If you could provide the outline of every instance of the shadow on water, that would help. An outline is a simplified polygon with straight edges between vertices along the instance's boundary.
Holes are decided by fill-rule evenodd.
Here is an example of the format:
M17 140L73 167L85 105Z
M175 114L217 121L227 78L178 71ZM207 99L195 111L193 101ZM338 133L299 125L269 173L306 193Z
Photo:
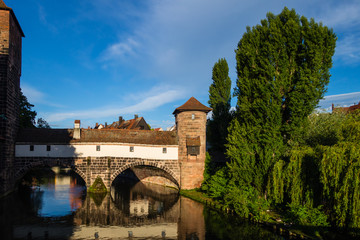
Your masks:
M224 215L206 207L204 209L204 216L206 227L206 239L222 240L223 239L231 239L235 240L240 239L283 239L285 238L275 235L271 232L263 230L262 228L256 225L230 215Z

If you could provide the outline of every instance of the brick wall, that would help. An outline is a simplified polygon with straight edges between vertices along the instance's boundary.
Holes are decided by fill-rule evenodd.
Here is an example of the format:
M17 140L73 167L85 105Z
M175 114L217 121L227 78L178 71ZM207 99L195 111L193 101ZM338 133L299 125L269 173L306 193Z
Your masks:
M206 119L207 115L205 112L197 111L185 111L177 114L176 119L178 138L178 143L179 161L181 168L181 189L191 189L200 187L201 183L203 180L203 174L205 162L206 150ZM187 149L186 142L187 138L194 138L196 137L200 137L200 150L199 155L192 155L188 154Z
M13 170L15 157L15 143L18 127L20 83L21 67L21 48L22 34L11 11L7 10L0 10L0 195L4 194L13 189L15 183Z

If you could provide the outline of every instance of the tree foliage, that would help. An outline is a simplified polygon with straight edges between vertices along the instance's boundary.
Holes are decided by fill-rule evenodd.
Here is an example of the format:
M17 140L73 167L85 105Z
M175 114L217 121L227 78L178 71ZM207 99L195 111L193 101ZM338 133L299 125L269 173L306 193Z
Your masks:
M238 214L245 216L252 215L258 219L266 218L266 209L270 206L280 206L288 212L288 217L296 224L322 226L353 227L360 228L360 111L347 114L339 112L330 114L311 114L324 94L330 77L330 70L335 47L336 37L332 30L323 25L299 16L295 11L286 8L278 15L268 14L261 24L247 30L240 41L236 53L238 79L234 95L238 97L234 119L229 123L226 152L231 161L227 166L216 171L206 173L208 194L222 200L224 204L235 209Z
M20 128L36 128L34 127L41 128L50 128L50 126L45 119L42 118L38 118L37 121L35 120L37 115L36 111L31 109L35 106L34 105L28 102L27 97L20 90L20 95L19 124Z
M264 195L271 170L276 162L280 160L284 155L288 146L296 145L300 141L308 115L312 112L325 92L330 77L329 70L332 64L331 58L334 53L336 38L335 34L328 28L317 23L312 18L309 22L305 17L300 17L295 11L285 8L278 16L268 12L267 19L262 20L261 24L252 28L248 27L239 43L236 51L237 69L238 76L235 93L238 98L236 113L236 120L231 124L227 154L232 160L230 169L233 176L246 184L254 187Z
M35 118L37 114L36 111L35 111L31 109L35 106L34 105L29 103L26 96L20 91L20 111L19 122L20 128L34 128L35 126Z
M324 222L325 217L316 212L320 210L327 214L327 219L333 226L346 227L360 227L360 147L359 143L360 137L360 112L356 112L351 114L338 113L328 114L315 114L310 117L310 122L308 130L305 136L309 146L304 146L296 149L292 149L290 153L290 161L286 162L281 160L274 165L272 176L269 182L268 189L272 202L279 204L284 204L288 203L293 220L303 224L307 221L315 225L322 223L326 226Z
M260 25L247 29L239 43L236 50L237 72L238 76L234 94L237 98L236 112L228 128L226 153L231 161L227 166L208 178L208 192L217 198L222 198L224 203L247 215L249 212L262 219L269 203L290 206L290 210L299 222L315 221L322 225L326 225L327 218L320 214L323 202L318 193L322 191L323 183L319 180L323 174L321 169L322 157L316 149L318 145L326 142L329 147L342 139L339 130L327 131L328 135L324 136L323 131L338 125L341 120L335 121L308 117L313 111L324 94L330 78L330 70L336 42L336 37L332 30L313 20L298 16L295 11L285 8L278 16L268 12L267 18L261 21ZM216 102L228 107L226 99L220 94L214 94L218 72L224 73L220 79L226 79L228 67L219 60L215 65L213 71L213 83L210 88L210 103L216 112ZM322 124L324 130L314 126L314 122ZM210 134L217 133L210 126Z
M42 118L38 118L36 127L39 128L45 128L49 129L51 128L47 121L46 120Z
M212 79L213 81L209 88L209 104L212 109L212 118L208 124L208 136L210 144L213 149L218 151L225 152L225 145L228 132L227 128L231 119L230 107L231 95L231 81L229 75L229 68L226 60L223 58L218 60L214 65L212 72Z

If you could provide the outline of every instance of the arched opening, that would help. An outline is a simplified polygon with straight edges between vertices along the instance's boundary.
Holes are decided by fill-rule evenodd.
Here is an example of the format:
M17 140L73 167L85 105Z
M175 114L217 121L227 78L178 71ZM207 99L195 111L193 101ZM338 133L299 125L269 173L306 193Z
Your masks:
M150 183L173 188L178 189L180 185L179 180L172 170L167 167L163 165L160 166L155 164L151 165L140 163L133 163L124 166L116 170L112 175L110 179L111 185L113 185L113 182L116 178L121 177L130 178L134 180L140 181L144 183Z
M78 167L74 166L73 160L67 160L67 161L56 159L51 159L43 158L35 159L29 158L31 159L27 159L27 162L21 164L17 169L15 172L15 184L18 185L23 177L30 171L34 169L40 169L44 168L45 169L55 167L59 167L63 169L70 169L80 177L79 181L84 181L86 184L86 178L85 173L82 172Z
M71 216L77 209L81 207L86 196L86 184L82 177L71 168L62 166L58 166L40 165L29 167L25 173L17 182L17 193L22 201L22 206L35 217L62 217Z

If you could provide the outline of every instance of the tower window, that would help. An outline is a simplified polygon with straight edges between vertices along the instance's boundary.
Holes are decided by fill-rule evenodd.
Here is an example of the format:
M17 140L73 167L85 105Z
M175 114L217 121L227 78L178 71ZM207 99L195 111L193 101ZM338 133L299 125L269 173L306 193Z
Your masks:
M188 148L188 154L193 155L199 155L200 153L200 147L198 146L190 146L186 147Z
M96 147L96 151L100 151L100 145L97 145Z
M195 114L192 114L192 120L196 119L195 118Z
M130 150L129 148L130 152L134 152L134 147L132 146L130 146Z
M52 146L48 145L47 144L46 151L51 151L51 147Z
M162 151L165 155L167 152L167 148L163 148L163 151Z
M34 151L34 145L30 145L30 151Z

